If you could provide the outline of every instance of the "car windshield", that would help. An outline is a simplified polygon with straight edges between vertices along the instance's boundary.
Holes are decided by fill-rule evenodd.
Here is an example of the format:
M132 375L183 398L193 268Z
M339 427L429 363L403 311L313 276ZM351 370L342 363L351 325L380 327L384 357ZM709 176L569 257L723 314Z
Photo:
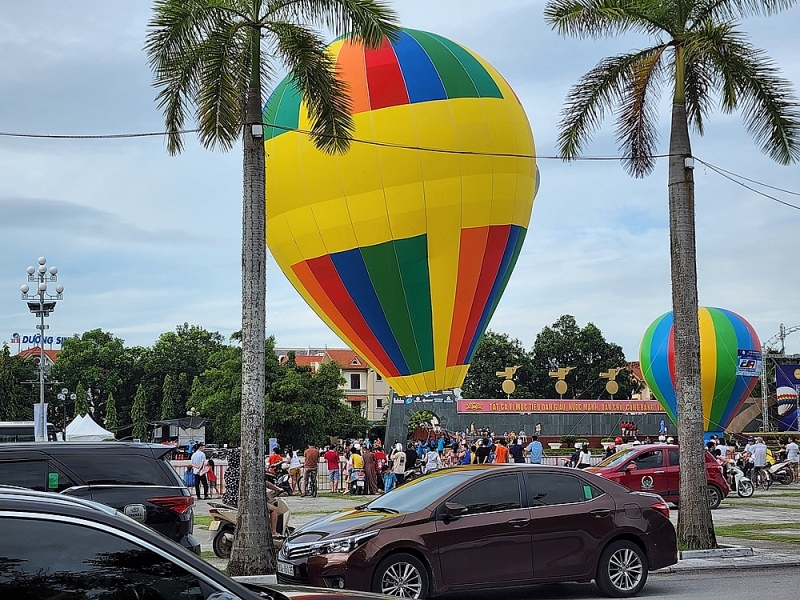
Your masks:
M447 469L435 472L409 482L374 500L365 506L363 510L372 510L379 511L385 509L389 509L404 513L415 512L428 506L439 498L465 481L475 476L475 472L471 470L457 469Z
M634 447L611 455L596 465L596 467L615 467L621 464L630 458L637 451Z

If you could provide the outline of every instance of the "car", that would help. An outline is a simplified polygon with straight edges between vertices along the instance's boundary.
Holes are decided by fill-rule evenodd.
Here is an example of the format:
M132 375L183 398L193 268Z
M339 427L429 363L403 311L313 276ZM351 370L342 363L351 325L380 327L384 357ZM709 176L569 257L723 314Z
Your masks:
M634 490L657 493L668 502L679 505L679 446L671 444L649 444L632 446L608 457L595 466L585 470L594 473ZM730 488L723 474L722 469L711 454L707 450L705 454L707 486L709 497L709 503L712 509L717 508L723 499L729 495Z
M0 598L36 599L159 600L337 600L381 599L386 597L296 586L270 585L248 581L235 581L187 550L111 508L95 502L68 496L0 486L0 529L3 533L3 565L0 571Z
M635 596L644 586L649 572L678 562L675 530L670 521L668 505L656 494L633 492L611 481L571 468L520 464L484 464L446 468L421 477L352 510L326 515L299 527L284 543L278 555L277 582L378 592L394 596L421 598L465 590L528 586L535 583L594 580L602 592L613 597Z
M93 500L112 507L139 520L166 537L199 554L200 544L193 534L194 516L193 512L194 498L169 461L172 446L126 442L37 442L0 444L0 483Z

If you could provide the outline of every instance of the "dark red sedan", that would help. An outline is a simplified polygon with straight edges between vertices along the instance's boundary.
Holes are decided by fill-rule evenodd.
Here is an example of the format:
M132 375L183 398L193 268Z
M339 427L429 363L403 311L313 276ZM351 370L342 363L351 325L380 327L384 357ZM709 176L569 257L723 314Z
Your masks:
M299 528L283 545L278 559L278 581L375 592L402 597L421 598L459 590L522 586L545 582L594 580L602 592L613 597L633 597L644 587L649 571L677 563L676 537L665 502L655 494L635 492L606 479L574 469L519 464L462 466L431 473L353 510L322 517Z

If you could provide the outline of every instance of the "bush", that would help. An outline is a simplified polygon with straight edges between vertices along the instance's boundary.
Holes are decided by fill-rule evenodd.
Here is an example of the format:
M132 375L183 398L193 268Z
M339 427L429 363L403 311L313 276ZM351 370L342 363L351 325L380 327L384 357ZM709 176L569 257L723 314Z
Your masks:
M560 442L563 444L571 445L575 443L576 439L576 436L572 435L564 435L560 437Z

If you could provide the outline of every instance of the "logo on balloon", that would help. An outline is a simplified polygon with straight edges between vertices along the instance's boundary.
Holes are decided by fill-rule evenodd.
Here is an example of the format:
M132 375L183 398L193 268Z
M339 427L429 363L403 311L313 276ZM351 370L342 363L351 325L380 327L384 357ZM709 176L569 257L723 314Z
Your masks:
M277 87L264 109L267 176L267 223L269 248L281 269L313 310L350 346L364 356L401 396L461 386L471 359L508 282L525 238L538 182L533 138L525 112L509 85L487 62L462 46L432 33L403 29L396 40L385 40L379 48L368 50L348 37L335 41L329 49L341 78L348 83L355 129L350 151L343 155L327 155L315 149L307 134L311 124L298 90L288 77Z
M760 371L751 362L761 364L760 341L754 329L744 318L733 312L721 308L699 307L701 396L704 431L717 432L726 429L754 388ZM645 333L640 350L640 365L647 384L673 422L677 423L677 403L675 387L674 315L670 312L660 317L650 325Z

